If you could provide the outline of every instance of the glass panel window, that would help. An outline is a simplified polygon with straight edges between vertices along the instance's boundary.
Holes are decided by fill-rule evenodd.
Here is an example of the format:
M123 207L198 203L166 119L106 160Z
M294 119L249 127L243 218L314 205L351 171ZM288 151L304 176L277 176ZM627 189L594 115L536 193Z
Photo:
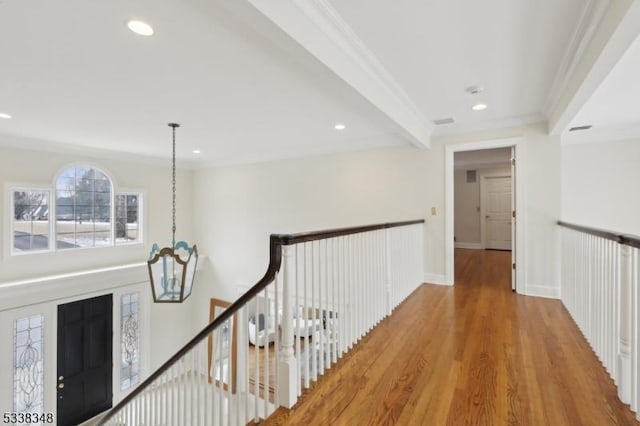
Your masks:
M10 230L6 234L10 236L11 254L20 254L78 248L104 247L142 242L141 223L141 194L134 192L114 194L114 189L111 181L105 173L96 168L81 165L65 168L56 178L55 189L32 188L16 186L9 189L10 202L6 213L10 218Z
M43 384L44 368L43 370L44 315L36 315L30 317L19 319L14 322L14 364L13 411L17 413L36 413L40 414L44 412L43 405L44 399Z
M13 231L13 252L45 251L50 249L50 234L49 207L50 192L45 190L14 190L12 195L13 201L12 227Z
M140 194L117 194L115 198L115 230L116 244L122 244L135 242L139 242L139 213Z
M139 336L139 316L140 312L139 299L139 292L127 293L121 297L121 368L120 372L121 382L121 389L125 390L130 388L139 382L140 374L140 359Z
M61 173L56 182L56 248L61 249L107 246L112 245L111 198L112 183L102 171L86 166L77 166L65 170Z

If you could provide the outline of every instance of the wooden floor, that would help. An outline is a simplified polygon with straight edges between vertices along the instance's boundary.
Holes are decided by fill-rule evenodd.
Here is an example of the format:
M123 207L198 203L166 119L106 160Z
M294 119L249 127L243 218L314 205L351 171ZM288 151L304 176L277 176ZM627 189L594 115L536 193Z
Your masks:
M362 341L309 391L301 399L292 410L279 409L264 424L318 425L552 425L637 425L632 412L618 400L614 385L562 305L560 301L516 295L510 289L510 252L470 250L456 250L456 285L452 287L423 285Z

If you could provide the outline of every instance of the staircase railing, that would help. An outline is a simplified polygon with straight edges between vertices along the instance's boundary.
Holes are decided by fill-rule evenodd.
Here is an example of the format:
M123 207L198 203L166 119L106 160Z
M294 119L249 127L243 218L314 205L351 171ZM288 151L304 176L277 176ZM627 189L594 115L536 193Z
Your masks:
M241 425L267 418L278 406L292 407L302 392L410 294L423 280L423 220L408 221L287 235L270 235L270 263L263 278L221 313L182 348L121 401L98 420L98 424L119 425Z
M629 404L640 420L640 339L640 237L576 225L564 222L557 222L562 228L561 298L564 304L585 337L618 387L618 397L624 403Z

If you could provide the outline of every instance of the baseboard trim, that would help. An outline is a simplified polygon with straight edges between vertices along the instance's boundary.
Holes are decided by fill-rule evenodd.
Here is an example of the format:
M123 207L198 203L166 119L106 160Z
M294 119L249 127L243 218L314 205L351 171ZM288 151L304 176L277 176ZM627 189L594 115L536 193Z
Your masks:
M560 299L560 287L538 286L526 285L523 294L529 296L540 297L554 299Z
M455 248L464 249L482 249L481 243L476 243L460 242L456 242L455 244Z
M424 282L426 283L440 285L449 285L446 283L446 279L445 275L441 274L425 273L424 276Z

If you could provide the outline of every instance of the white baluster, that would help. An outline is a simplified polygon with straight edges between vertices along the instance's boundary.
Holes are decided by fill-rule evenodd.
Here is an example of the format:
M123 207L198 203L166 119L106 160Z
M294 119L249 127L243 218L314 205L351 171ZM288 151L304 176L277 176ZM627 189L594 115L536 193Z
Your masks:
M278 381L281 388L279 405L290 409L295 403L297 399L297 389L298 387L296 383L298 363L294 356L293 341L292 311L291 313L292 301L291 294L295 285L295 269L296 265L295 250L290 246L283 246L283 300L282 349L280 355L280 366L279 370L280 376Z
M347 347L347 322L348 314L347 310L346 291L347 282L346 279L346 261L345 257L346 249L346 237L340 237L338 241L338 261L339 267L338 290L340 311L339 326L339 332L338 336L340 341L338 357L339 355L340 359L345 352Z
M299 363L304 361L301 355L301 347L300 343L302 334L301 331L301 320L302 312L300 307L301 303L301 295L299 287L301 281L300 274L300 270L304 271L304 268L300 266L300 252L299 250L300 244L296 244L295 247L296 264L295 277L296 275L295 284L295 293L294 298L295 302L294 313L296 318L295 325L296 334L295 343L295 355ZM298 398L302 393L302 387L301 368L296 368L296 383L298 391Z
M632 307L630 320L630 329L632 357L632 379L633 383L632 390L634 393L631 403L631 407L636 413L636 418L640 419L640 324L639 326L640 318L640 249L634 247L631 258L632 259L631 284L631 290L630 299L632 299Z
M212 345L210 353L207 346L207 350L204 365L205 372L204 379L204 394L203 398L204 412L204 425L212 425L212 390L214 385L213 381L211 377L211 370L209 367L209 362L213 363L214 353L214 349ZM212 334L210 333L207 341L211 338Z
M313 334L313 330L315 330L315 324L310 330L309 321L310 321L309 314L309 308L310 286L309 273L312 273L312 269L309 265L308 249L309 243L304 243L303 249L304 255L304 268L303 272L304 282L304 301L302 315L304 316L305 332L305 341L304 356L300 361L304 363L305 379L305 388L309 389L310 383L310 356L311 358L310 334Z
M332 335L333 348L332 359L333 364L337 363L338 353L339 325L340 319L337 317L342 315L339 305L338 296L338 280L339 274L338 253L338 238L332 238L332 277L333 299L333 308Z
M243 382L244 380L243 398L245 407L243 411L242 422L239 424L247 424L251 415L251 411L250 406L251 402L250 393L250 369L249 365L250 361L250 355L249 351L250 347L249 334L249 320L250 314L248 305L245 305L242 309L243 315L239 318L243 319L240 323L244 331L242 335L241 345L239 347L243 348L244 353L243 357L244 369Z
M254 422L258 423L259 419L259 381L260 377L259 358L258 332L259 322L259 297L255 296L253 300L255 304L255 313L254 319L255 323L254 332L254 358L255 362L254 381Z
M263 359L264 360L263 377L263 406L264 418L266 418L268 413L269 391L269 363L270 359L269 355L270 349L270 344L268 335L271 328L273 319L271 313L271 302L267 291L268 285L263 291L263 296L265 303L265 314L266 318L265 320L266 324L265 325L266 329Z
M293 330L293 317L294 313L291 301L293 299L294 287L297 287L297 282L294 281L297 276L297 257L295 257L295 246L291 246L294 257L293 263L294 269L290 272L295 275L289 291L289 301L280 301L280 288L284 289L284 284L280 285L282 280L279 273L276 273L274 284L275 310L275 328L274 357L274 404L277 404L280 399L280 388L278 381L280 374L280 348L282 344L281 337L281 318L283 322L280 312L284 318L284 306L285 302L289 304L290 311L288 321L290 322L292 331L292 338L296 339ZM299 368L296 368L294 373L296 377L296 389L297 387L297 376ZM297 388L296 391L296 400L297 398ZM295 353L292 346L292 351ZM295 343L295 339L292 344Z
M619 313L619 341L617 358L618 366L617 370L618 374L617 380L618 384L618 396L623 403L631 403L631 397L631 322L633 318L632 311L632 301L633 267L632 250L630 246L622 245L620 249L620 295L618 311ZM634 312L636 319L638 318L637 312Z
M320 324L318 356L319 360L318 372L320 375L324 374L325 368L325 358L324 353L325 337L324 320L326 303L322 297L326 298L326 280L327 276L326 271L326 240L320 240L318 244L318 271L319 275L318 284L318 315Z

